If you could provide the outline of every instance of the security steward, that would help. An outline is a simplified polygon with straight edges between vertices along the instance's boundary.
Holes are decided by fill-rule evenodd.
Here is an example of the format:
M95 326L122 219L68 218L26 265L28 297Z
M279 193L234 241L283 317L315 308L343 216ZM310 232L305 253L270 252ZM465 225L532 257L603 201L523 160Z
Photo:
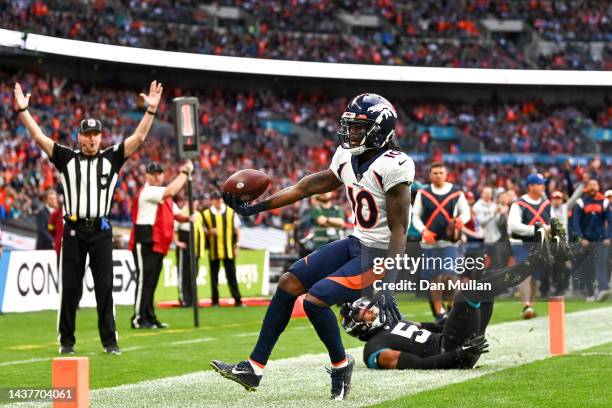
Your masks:
M189 307L193 305L192 296L191 273L189 238L190 222L180 222L178 226L176 245L176 259L179 303L181 307ZM196 279L198 273L199 257L204 253L205 247L205 240L203 218L199 206L203 199L199 199L194 202L193 226L194 236L194 258L196 266ZM183 213L188 213L188 204L182 210Z
M117 342L112 294L113 284L113 253L112 230L108 218L111 208L119 170L126 160L145 141L160 101L163 89L161 84L153 81L150 86L148 95L140 94L147 106L146 112L132 135L120 143L101 150L102 127L100 121L95 119L85 119L81 121L78 136L81 149L75 150L56 143L44 134L28 110L30 94L24 95L20 84L14 84L14 104L21 120L31 136L60 172L62 186L65 197L64 203L66 222L64 232L59 273L61 305L59 311L58 328L61 354L74 354L76 312L82 292L87 254L93 277L98 316L98 328L104 351L110 354L122 354Z
M193 169L193 164L189 161L180 168L180 172L172 182L164 187L164 170L158 162L149 162L146 167L145 184L139 191L136 196L132 213L133 226L130 238L129 249L133 252L138 276L135 298L134 313L131 319L131 327L135 329L168 328L167 324L161 322L157 319L154 308L154 294L163 264L163 260L169 249L174 237L174 219L183 222L189 221L189 216L180 211L173 198L183 187Z
M422 245L425 262L421 270L421 278L437 283L446 282L457 279L455 271L446 260L450 259L455 260L458 256L458 251L455 243L458 237L458 233L471 218L470 209L463 191L457 186L446 181L448 173L445 164L441 162L435 162L430 165L429 174L431 184L417 193L412 211L413 217L413 225L422 237ZM441 323L445 321L448 312L443 308L442 291L430 289L430 298L433 314L437 322ZM450 310L454 297L453 290L445 290L447 306ZM457 236L452 238L448 233L454 231ZM442 258L444 262L435 261Z
M519 263L527 258L530 247L535 240L535 224L540 223L548 227L551 217L551 204L545 195L545 180L540 174L532 173L526 179L527 193L519 198L511 205L508 217L508 232L515 262ZM522 315L523 319L530 319L536 315L533 305L538 286L538 281L548 277L542 275L542 271L535 269L532 274L519 285L523 303Z
M209 260L209 267L211 279L212 301L212 306L218 306L219 302L218 281L218 277L221 261L223 263L227 280L231 294L235 301L234 306L242 306L241 295L239 291L236 275L235 257L238 255L238 246L240 222L233 209L226 206L221 199L221 193L214 191L211 195L211 207L203 211L203 215Z

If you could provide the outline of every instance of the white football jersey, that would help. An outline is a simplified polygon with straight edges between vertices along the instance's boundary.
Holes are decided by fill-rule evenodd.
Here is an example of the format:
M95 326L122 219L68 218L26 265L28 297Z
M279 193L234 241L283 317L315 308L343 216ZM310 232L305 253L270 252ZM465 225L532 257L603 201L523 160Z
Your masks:
M385 193L391 188L399 183L406 182L412 183L415 175L415 166L413 160L405 153L393 150L388 150L380 153L357 168L357 156L353 156L348 150L338 147L333 157L330 169L345 186L347 197L353 211L353 220L355 227L352 235L359 239L363 244L369 247L387 249L390 241L391 233L387 223L387 215Z

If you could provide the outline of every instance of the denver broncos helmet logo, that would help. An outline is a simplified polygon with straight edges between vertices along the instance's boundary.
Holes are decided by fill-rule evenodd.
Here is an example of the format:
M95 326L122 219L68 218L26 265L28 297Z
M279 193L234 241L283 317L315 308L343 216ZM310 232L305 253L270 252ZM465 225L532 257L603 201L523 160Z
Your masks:
M379 103L368 108L368 112L376 113L374 112L380 112L375 122L380 123L381 121L390 117L397 118L397 114L392 106L383 103Z

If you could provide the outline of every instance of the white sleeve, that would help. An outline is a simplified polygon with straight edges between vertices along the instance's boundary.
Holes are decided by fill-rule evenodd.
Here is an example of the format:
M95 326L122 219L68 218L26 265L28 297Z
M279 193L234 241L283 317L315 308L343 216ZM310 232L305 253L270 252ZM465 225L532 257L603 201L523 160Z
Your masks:
M175 215L182 212L182 211L178 206L175 201L174 203L173 201L173 214Z
M338 173L339 165L340 167L341 152L343 148L339 146L334 154L329 168L338 179L338 180L342 182L342 178L341 177Z
M390 166L386 168L382 176L383 189L386 192L396 185L405 182L411 183L414 181L415 173L415 166L413 160L404 153L401 157L390 162Z
M234 213L234 226L235 228L239 228L241 227L241 223L240 219L236 213Z
M412 224L420 234L425 229L425 225L421 219L423 209L422 204L422 196L421 191L418 191L413 204L412 209Z
M489 211L480 200L474 204L473 208L472 208L480 225L484 228L487 224L495 219L496 211L495 212L496 206L494 206L494 211Z
M463 224L467 224L471 219L470 208L464 193L461 193L457 202L455 209L455 211Z
M508 230L510 234L514 234L528 237L535 235L535 227L522 223L522 216L521 212L520 207L517 203L513 203L510 208L508 218Z
M148 185L150 186L145 186L142 190L140 194L140 200L142 200L153 203L160 203L163 199L163 195L165 191L165 187L157 186L152 186Z

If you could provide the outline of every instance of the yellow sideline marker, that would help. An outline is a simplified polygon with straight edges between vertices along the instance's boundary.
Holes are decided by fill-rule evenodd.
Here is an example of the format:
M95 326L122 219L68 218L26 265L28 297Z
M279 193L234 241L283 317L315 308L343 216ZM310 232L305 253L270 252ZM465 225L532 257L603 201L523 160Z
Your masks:
M52 389L70 389L73 394L71 401L59 398L53 400L52 408L85 408L89 407L89 359L86 357L68 357L64 358L54 358L52 361Z
M549 326L550 348L550 355L561 355L566 354L565 329L565 317L564 296L558 296L556 297L551 297L548 302L549 314Z

